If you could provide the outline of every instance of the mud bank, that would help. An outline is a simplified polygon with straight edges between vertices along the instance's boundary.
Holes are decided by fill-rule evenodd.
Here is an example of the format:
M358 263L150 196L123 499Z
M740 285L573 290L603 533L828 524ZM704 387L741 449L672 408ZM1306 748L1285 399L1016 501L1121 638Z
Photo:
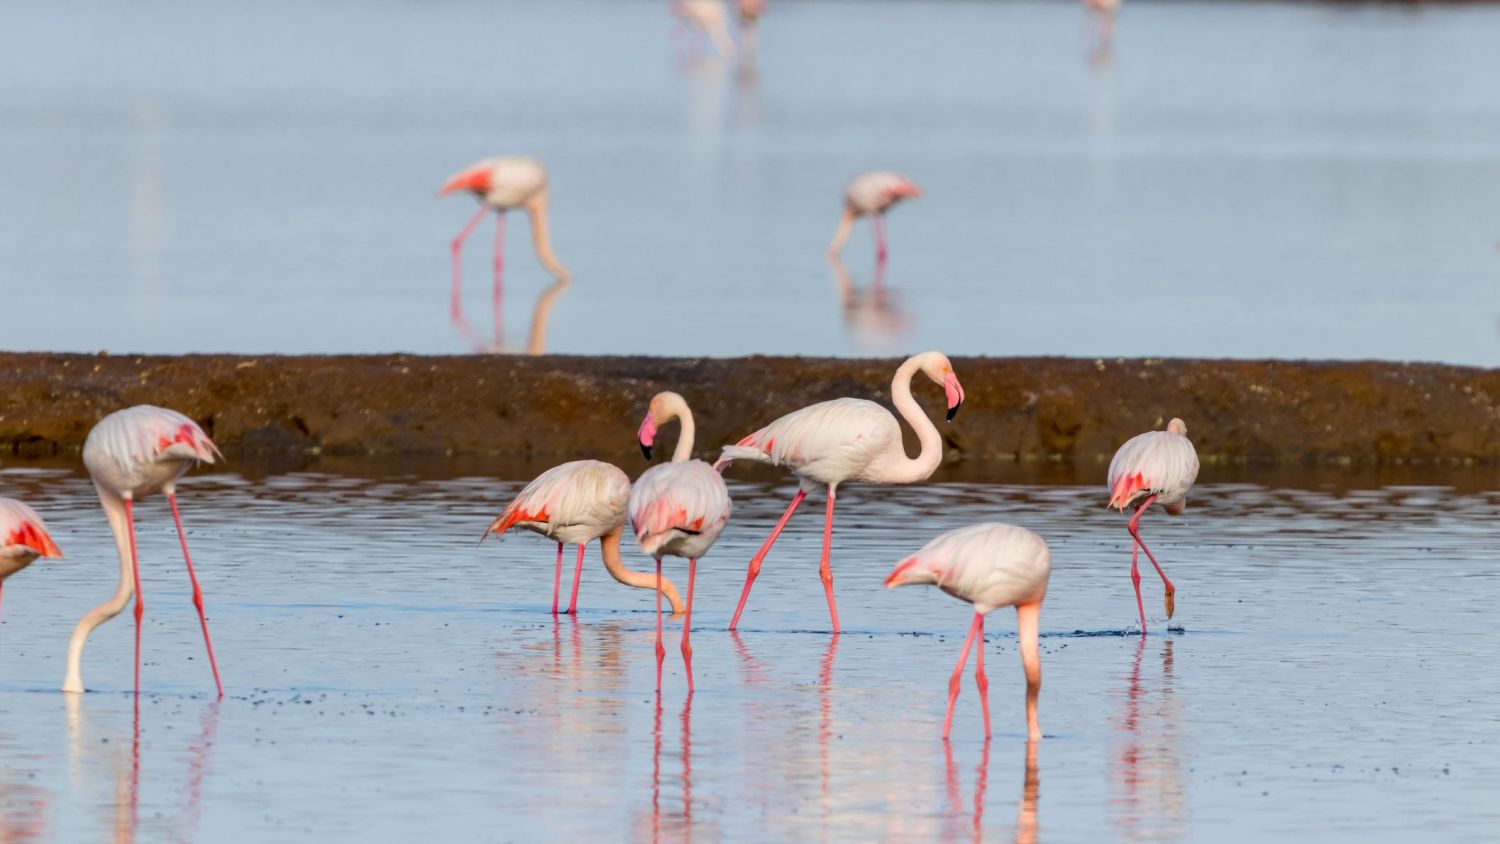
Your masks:
M828 397L863 396L886 403L896 361L770 357L715 359L620 357L232 356L112 356L0 353L0 452L19 458L73 455L102 414L136 403L171 406L198 420L233 460L372 456L640 460L632 437L652 392L670 388L686 395L698 418L698 454L706 456L780 414ZM951 473L1020 461L1105 462L1124 439L1181 415L1206 464L1260 463L1303 464L1500 463L1500 371L1430 364L1200 360L1103 360L1052 358L957 358L953 363L967 391L967 404L951 424L942 422L942 390L922 382L914 390L944 433Z

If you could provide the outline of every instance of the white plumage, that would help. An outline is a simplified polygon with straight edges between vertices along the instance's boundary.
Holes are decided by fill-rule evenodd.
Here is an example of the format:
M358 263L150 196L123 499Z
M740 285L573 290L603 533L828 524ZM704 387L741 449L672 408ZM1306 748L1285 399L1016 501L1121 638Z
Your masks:
M857 175L847 184L844 193L845 205L860 216L884 212L902 200L920 195L920 189L906 177L890 171L873 171Z
M1186 425L1181 419L1173 418L1165 431L1152 431L1135 436L1122 445L1112 459L1108 474L1108 483L1111 494L1109 505L1122 510L1139 499L1152 495L1157 495L1155 503L1163 505L1172 513L1180 513L1188 493L1195 481L1201 465L1191 441L1186 437Z
M865 477L865 472L873 465L884 469L880 457L902 451L902 432L895 416L885 407L866 399L840 398L808 406L783 416L745 438L740 444L723 447L721 461L746 460L787 467L799 477L803 489L810 492L822 486L836 485L847 480L881 481L880 477Z
M62 558L62 553L51 537L44 521L31 507L15 499L0 498L0 581L23 569L38 558Z
M485 203L498 209L515 209L523 206L547 188L548 176L545 167L537 159L527 156L503 156L483 159L452 176L444 188L444 193L454 189L468 189Z
M177 411L149 405L139 405L108 414L90 432L83 447L83 461L95 482L123 497L139 498L170 486L196 462L212 463L222 455L197 423Z
M732 511L732 504L722 477L702 460L661 464L648 469L636 482L630 493L629 504L630 521L642 551L652 557L671 556L698 559L710 549L726 525Z
M498 535L514 527L529 530L563 543L584 545L624 525L630 489L629 477L615 465L595 460L580 460L565 463L547 470L525 486L490 525L488 532Z
M1044 597L1050 575L1051 563L1048 546L1037 534L1024 528L1002 523L982 523L947 532L935 538L917 552L899 562L887 581L888 585L932 584L951 596L972 603L978 613L986 614L998 608L1040 602Z

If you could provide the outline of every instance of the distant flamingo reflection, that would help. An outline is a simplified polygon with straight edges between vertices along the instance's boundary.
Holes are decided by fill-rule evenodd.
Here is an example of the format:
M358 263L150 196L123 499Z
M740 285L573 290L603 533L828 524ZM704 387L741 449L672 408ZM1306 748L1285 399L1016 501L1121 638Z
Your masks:
M1115 772L1114 795L1111 800L1115 826L1121 838L1132 841L1160 841L1179 836L1184 832L1187 809L1186 781L1183 772L1173 669L1173 639L1160 640L1161 676L1143 684L1142 671L1148 640L1142 637L1139 641L1123 695L1121 711L1115 720L1122 735Z
M862 288L856 286L854 278L840 259L835 257L829 259L836 289L839 293L845 331L863 351L893 352L906 347L913 323L911 315L902 307L898 298L886 286L886 263L876 263L869 286Z
M502 334L498 321L496 325L496 339L492 342L485 342L460 313L454 315L451 320L459 336L472 351L479 354L515 354L538 355L545 354L548 348L547 337L553 310L563 293L567 291L571 283L569 279L563 277L544 289L538 297L534 307L525 344L518 347L508 347L502 343Z

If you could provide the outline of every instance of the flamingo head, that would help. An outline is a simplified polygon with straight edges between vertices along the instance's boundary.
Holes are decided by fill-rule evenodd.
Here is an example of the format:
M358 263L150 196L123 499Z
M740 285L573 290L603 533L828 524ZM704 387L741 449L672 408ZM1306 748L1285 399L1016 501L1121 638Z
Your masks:
M765 13L766 4L765 0L739 0L738 7L738 12L742 22L753 22Z
M946 418L951 422L965 399L965 393L954 371L950 360L941 352L927 352L921 356L920 368L933 382L943 386L946 394L947 404Z
M657 425L654 412L655 403L653 399L652 409L648 411L638 430L638 442L645 459L650 460L652 456L652 448L657 432Z
M886 193L889 202L893 203L899 201L907 199L913 199L922 196L922 191L917 185L909 181L904 180L889 189Z
M648 407L648 411L638 431L638 441L646 458L651 459L651 449L659 427L684 414L688 408L682 396L672 391L662 391L653 396Z
M1187 432L1187 427L1184 421L1179 418L1173 418L1168 424L1166 430L1171 433L1185 436Z
M439 190L438 196L442 196L462 190L467 190L481 196L489 192L491 185L493 169L489 163L480 163L464 170L450 177Z

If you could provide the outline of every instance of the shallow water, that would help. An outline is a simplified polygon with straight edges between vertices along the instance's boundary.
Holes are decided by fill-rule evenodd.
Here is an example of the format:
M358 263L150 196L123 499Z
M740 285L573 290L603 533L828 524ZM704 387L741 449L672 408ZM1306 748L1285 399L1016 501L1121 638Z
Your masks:
M529 151L551 166L556 248L577 282L555 299L546 337L532 337L529 321L547 280L529 253L522 219L511 221L503 346L578 353L741 354L860 354L940 347L953 354L1177 355L1417 359L1500 364L1500 98L1495 6L1129 2L1109 65L1090 61L1084 14L1075 2L776 2L764 23L755 75L727 63L678 61L663 2L277 2L203 5L167 3L34 5L7 17L0 51L0 195L9 221L0 231L4 291L13 312L54 315L6 325L7 349L165 352L460 352L491 345L487 224L467 247L467 334L448 322L448 242L473 210L467 200L431 196L448 174L485 155ZM845 178L879 166L906 171L927 195L892 214L888 294L873 290L869 235L862 225L847 250L847 283L822 260Z
M814 508L793 520L760 576L738 636L725 631L748 556L780 513L791 486L733 482L737 514L700 571L694 620L696 694L687 702L674 622L668 622L666 693L655 704L650 595L613 584L590 553L576 619L549 617L553 547L530 534L475 546L479 532L518 483L481 478L191 475L181 487L185 518L206 594L227 696L217 704L164 503L140 505L146 656L138 719L132 709L128 615L101 627L85 652L86 696L58 694L71 624L111 590L117 570L104 521L83 478L50 469L0 471L0 487L43 511L69 559L39 563L6 583L0 637L0 840L31 840L674 840L1253 840L1310 834L1352 840L1475 840L1500 824L1495 671L1499 494L1437 485L1348 488L1337 476L1291 488L1206 482L1183 518L1148 515L1142 530L1178 586L1177 632L1163 631L1159 581L1143 573L1151 636L1136 637L1123 518L1103 508L1100 487L955 484L850 489L840 497L833 562L845 634L833 639L815 569L822 521ZM950 747L939 741L947 679L969 619L966 607L931 589L880 589L890 564L940 530L988 518L1034 527L1052 544L1055 568L1043 618L1043 742L1028 762L1012 617L993 614L987 651L995 735L985 746L972 679L966 675Z

